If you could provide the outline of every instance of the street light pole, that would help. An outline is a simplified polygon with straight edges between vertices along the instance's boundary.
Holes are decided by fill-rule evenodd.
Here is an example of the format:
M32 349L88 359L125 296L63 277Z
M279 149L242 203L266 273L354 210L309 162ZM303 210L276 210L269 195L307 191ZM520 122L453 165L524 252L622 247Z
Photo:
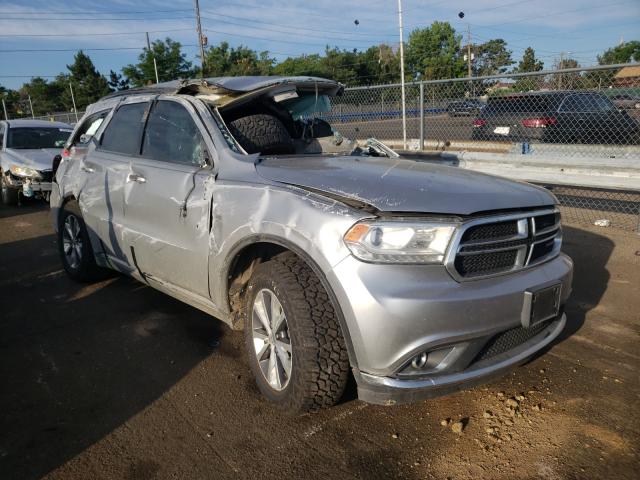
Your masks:
M74 112L76 121L77 124L78 120L79 122L77 109L76 105L75 98L71 82L69 82L69 84L71 95Z
M32 101L29 93L28 98L30 107L32 118L35 118L33 108Z
M148 32L146 32L146 38L147 46L148 50L152 57L154 66L155 76L156 80L156 84L160 83L159 82L159 78L158 73L157 64L154 53L151 49L151 46Z
M402 3L402 0L398 0L399 29L400 45L399 49L400 53L400 63L401 85L402 116L403 142L403 147L406 151L407 145L406 118L405 84L404 62L403 33Z

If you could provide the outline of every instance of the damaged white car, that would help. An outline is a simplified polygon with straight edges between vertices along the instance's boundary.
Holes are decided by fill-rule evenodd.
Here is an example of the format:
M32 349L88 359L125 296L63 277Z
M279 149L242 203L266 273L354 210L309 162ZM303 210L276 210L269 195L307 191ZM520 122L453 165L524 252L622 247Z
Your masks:
M48 202L51 190L52 170L52 161L54 156L60 153L67 139L74 128L66 123L35 120L8 120L0 122L0 179L2 203L6 205L17 205L21 196L41 198Z

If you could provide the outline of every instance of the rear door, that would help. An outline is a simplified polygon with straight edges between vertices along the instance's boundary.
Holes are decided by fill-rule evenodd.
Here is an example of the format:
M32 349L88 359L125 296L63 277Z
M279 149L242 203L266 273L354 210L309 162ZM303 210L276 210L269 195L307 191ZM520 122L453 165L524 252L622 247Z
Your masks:
M120 105L116 110L101 136L100 144L79 155L79 201L87 226L97 234L102 244L101 248L115 266L124 271L130 271L132 267L131 257L123 240L123 210L124 187L131 162L140 155L140 149L142 134L150 102L138 100Z
M211 190L214 180L211 169L207 162L209 148L205 142L206 133L191 104L185 100L174 97L160 98L151 108L142 143L142 156L133 160L130 165L123 191L125 227L125 239L135 253L136 266L143 276L148 276L204 297L209 297L208 280L208 266L210 207Z

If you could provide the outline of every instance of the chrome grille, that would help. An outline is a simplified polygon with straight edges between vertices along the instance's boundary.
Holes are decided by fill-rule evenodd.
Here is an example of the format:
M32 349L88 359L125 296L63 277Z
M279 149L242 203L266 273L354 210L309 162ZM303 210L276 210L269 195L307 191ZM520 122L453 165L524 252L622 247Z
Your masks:
M497 275L519 270L542 262L558 254L561 241L560 214L557 210L543 210L534 212L475 219L463 224L456 236L447 261L447 266L452 275L461 281Z

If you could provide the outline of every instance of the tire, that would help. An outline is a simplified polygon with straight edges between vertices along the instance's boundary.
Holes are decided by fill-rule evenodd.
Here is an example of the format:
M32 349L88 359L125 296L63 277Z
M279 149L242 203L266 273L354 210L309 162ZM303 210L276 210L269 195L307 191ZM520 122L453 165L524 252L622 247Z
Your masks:
M0 172L0 193L1 199L3 204L9 206L17 205L19 201L19 189L9 186L6 181L5 174L2 172Z
M231 133L235 138L248 153L277 154L289 154L294 153L295 149L292 138L283 123L274 116L265 114L256 114L240 118L229 123L229 129Z
M245 297L246 320L245 329L245 341L251 367L259 389L264 396L278 407L290 413L306 413L333 406L342 397L349 373L348 354L337 316L330 299L318 278L302 260L292 253L286 253L258 266L250 279ZM277 311L283 312L284 316L279 329L270 334L266 329L258 314L261 297L263 305L275 305L269 299L275 295ZM272 356L281 375L275 376L269 376ZM278 315L269 315L271 308L265 308L264 313L270 318L269 327L273 326ZM285 360L289 359L290 367L288 377ZM258 350L262 351L260 365L258 361ZM268 343L262 337L268 337ZM261 364L267 368L264 372Z
M96 263L89 236L78 205L76 201L70 201L64 205L59 218L57 240L59 253L64 269L71 278L79 282L86 282L98 279L104 271Z

